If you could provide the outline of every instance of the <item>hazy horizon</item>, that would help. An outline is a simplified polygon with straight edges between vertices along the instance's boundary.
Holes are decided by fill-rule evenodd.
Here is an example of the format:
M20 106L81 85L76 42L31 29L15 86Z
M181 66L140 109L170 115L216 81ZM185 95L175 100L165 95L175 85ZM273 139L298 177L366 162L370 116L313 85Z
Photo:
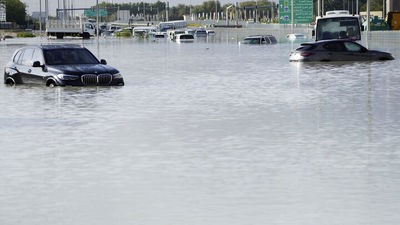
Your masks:
M66 0L66 2L72 2L75 8L90 7L96 4L96 0ZM39 11L40 8L39 5L40 0L20 0L25 3L26 3L27 7L27 13L31 13L35 11ZM182 0L170 0L170 6L175 6L179 4L200 4L207 0L192 0L188 1ZM57 0L49 0L49 10L50 15L55 15L55 11L57 7L58 3ZM141 2L143 1L137 0L132 1L126 0L107 0L106 2L122 3L135 2ZM242 2L245 0L219 0L222 4L238 2ZM153 3L158 1L156 0L148 0L144 2L151 2ZM44 4L45 0L42 0L42 9L44 12ZM60 5L62 5L62 0L58 0L60 1ZM99 3L104 1L99 0Z

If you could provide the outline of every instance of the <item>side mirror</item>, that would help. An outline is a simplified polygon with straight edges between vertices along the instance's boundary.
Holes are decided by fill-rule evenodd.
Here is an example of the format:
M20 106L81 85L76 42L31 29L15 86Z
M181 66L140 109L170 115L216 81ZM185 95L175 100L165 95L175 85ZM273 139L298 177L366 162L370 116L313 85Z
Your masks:
M39 61L35 61L34 63L33 61L32 67L41 67L41 63Z
M368 49L364 47L361 49L361 53L362 52L364 53L368 51Z
M107 65L107 61L105 59L101 59L100 62L101 64L106 65Z

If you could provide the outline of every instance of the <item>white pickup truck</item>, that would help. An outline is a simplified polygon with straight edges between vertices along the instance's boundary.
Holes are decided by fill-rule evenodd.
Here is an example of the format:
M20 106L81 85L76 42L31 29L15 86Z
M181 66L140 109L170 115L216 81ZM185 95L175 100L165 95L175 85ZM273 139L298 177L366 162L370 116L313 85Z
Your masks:
M85 39L89 39L91 35L92 36L95 35L96 29L94 24L90 22L82 22L82 20L48 20L46 26L46 32L47 36L55 36L58 38L56 39L61 39L65 36L76 36L81 37Z

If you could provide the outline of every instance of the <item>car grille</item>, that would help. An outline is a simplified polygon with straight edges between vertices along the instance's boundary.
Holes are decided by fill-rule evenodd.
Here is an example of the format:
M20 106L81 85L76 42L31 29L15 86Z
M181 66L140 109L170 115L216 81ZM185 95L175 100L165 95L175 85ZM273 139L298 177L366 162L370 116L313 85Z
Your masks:
M102 75L98 75L98 85L109 85L111 83L112 79L112 75L110 74L100 74Z
M86 74L81 77L81 80L84 85L89 86L104 85L108 85L111 83L112 79L112 75L110 74L102 74L98 75L92 74Z

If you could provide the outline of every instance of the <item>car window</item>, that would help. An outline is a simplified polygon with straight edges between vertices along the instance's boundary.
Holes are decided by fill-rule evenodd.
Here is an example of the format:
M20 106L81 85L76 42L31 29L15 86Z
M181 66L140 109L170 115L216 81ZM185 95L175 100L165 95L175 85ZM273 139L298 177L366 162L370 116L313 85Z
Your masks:
M272 44L276 44L277 42L276 38L274 36L270 36L267 38L269 38Z
M260 44L260 38L247 38L243 40L242 43L245 44Z
M34 49L30 48L29 48L25 50L22 58L22 64L26 66L31 66L32 62L32 60Z
M345 48L346 46L347 51L356 52L360 52L362 51L362 47L359 45L355 43L351 42L344 42Z
M345 49L342 43L343 42L330 42L326 44L322 47L325 49L331 51L345 51Z
M41 65L42 65L44 61L43 59L43 55L41 50L39 49L35 49L32 59L32 62L39 61Z
M93 29L93 28L91 24L85 24L85 27L89 29Z
M266 44L271 44L271 42L269 38L267 37L265 37L265 40Z
M43 53L46 63L46 64L51 65L61 65L82 64L97 64L100 62L86 49L50 49L48 50L44 50Z
M17 63L22 51L18 51L14 56L13 61L15 63Z
M18 59L17 65L18 64L22 64L22 61L25 50L21 50L21 53Z

